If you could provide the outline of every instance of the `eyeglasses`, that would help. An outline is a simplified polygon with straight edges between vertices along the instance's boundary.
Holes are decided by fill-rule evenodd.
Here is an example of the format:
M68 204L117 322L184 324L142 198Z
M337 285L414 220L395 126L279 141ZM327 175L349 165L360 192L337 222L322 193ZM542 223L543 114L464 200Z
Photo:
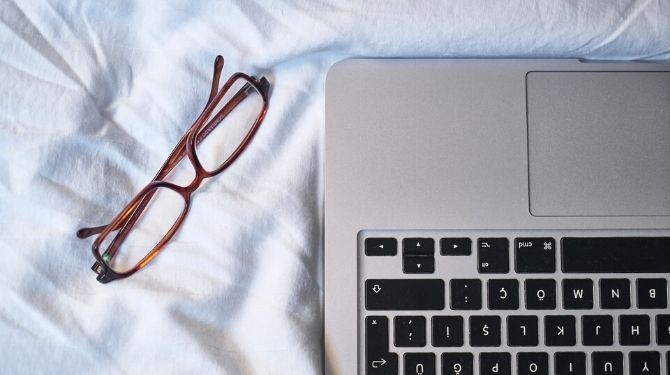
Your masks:
M219 83L224 61L221 56L216 56L211 89L206 106L194 123L182 137L166 161L150 183L143 188L118 214L109 224L97 227L81 228L76 235L82 239L98 234L92 246L92 251L96 260L91 269L97 273L97 280L104 283L129 276L143 268L162 251L181 226L189 211L192 193L200 186L203 180L218 175L231 165L247 147L267 113L269 82L265 77L255 78L239 72L232 75L219 90ZM185 155L195 171L194 179L185 187L164 180L183 159Z

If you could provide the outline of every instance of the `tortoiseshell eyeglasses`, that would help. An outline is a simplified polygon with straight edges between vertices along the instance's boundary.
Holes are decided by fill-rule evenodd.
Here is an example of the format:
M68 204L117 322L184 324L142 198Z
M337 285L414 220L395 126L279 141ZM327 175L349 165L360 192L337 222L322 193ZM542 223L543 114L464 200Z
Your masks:
M143 188L118 214L108 225L80 229L76 236L83 238L98 234L92 246L92 251L96 260L91 269L97 273L97 280L104 283L129 276L146 266L169 242L181 226L189 210L192 194L201 184L204 179L218 175L231 165L246 148L265 117L268 105L269 82L265 77L255 78L239 72L232 75L223 86L218 87L224 63L222 56L216 56L211 89L205 109L182 137L166 161L150 183ZM167 177L186 156L196 175L188 185L181 186L165 181Z

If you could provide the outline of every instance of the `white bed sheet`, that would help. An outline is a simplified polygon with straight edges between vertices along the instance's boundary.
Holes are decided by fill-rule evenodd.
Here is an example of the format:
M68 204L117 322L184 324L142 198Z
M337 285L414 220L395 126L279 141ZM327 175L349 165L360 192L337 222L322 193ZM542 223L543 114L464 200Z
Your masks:
M125 374L152 373L306 374L322 372L322 224L324 108L324 83L328 68L336 61L351 56L510 56L581 57L596 59L670 59L670 1L500 1L469 0L416 2L228 1L167 2L161 1L0 1L0 315L0 372L4 374L89 373ZM214 55L221 53L227 59L224 77L237 70L268 76L273 83L269 114L249 149L227 172L204 185L195 196L191 214L173 242L150 266L130 279L100 285L91 271L90 240L79 240L73 235L79 226L105 224L153 175L187 126L192 122L206 100Z

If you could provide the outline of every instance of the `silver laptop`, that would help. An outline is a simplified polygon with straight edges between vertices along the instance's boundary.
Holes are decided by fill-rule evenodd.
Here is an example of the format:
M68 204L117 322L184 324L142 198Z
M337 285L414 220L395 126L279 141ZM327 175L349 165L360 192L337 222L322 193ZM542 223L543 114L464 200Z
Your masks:
M574 60L501 60L364 59L339 62L328 74L326 94L325 261L325 372L329 374L568 375L670 375L670 311L668 303L670 268L670 65L645 63L587 63Z

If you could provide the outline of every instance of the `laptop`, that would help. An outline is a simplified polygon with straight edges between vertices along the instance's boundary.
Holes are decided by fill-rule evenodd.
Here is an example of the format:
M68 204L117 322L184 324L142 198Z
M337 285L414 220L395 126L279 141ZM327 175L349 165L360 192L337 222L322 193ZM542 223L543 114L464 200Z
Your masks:
M586 62L576 60L356 59L337 63L328 74L326 89L325 254L325 370L326 374L485 375L590 374L597 375L670 374L670 311L668 303L670 276L670 64Z

